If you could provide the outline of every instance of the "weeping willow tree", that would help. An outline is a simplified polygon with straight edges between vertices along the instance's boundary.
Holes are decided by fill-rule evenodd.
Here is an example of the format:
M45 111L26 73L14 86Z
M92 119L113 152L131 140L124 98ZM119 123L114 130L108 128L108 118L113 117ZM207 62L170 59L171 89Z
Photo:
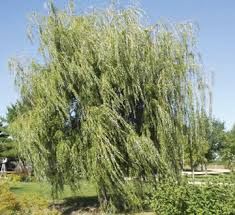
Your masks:
M21 94L21 102L25 104L24 111L18 115L16 120L12 123L11 128L20 145L21 152L33 165L37 177L47 178L52 185L54 193L62 189L65 184L78 188L81 178L87 178L96 184L99 199L103 205L112 202L122 202L128 206L139 205L141 193L135 185L146 181L150 184L156 185L158 181L168 177L180 180L184 148L190 146L194 149L198 142L199 134L203 129L203 122L202 117L206 112L207 86L196 48L195 27L189 23L181 24L159 23L155 25L147 25L140 10L133 7L118 9L112 6L104 10L99 10L84 14L78 16L72 9L60 11L51 5L48 16L36 16L34 25L39 41L39 49L42 59L26 65L14 62L10 64L16 72L16 82Z

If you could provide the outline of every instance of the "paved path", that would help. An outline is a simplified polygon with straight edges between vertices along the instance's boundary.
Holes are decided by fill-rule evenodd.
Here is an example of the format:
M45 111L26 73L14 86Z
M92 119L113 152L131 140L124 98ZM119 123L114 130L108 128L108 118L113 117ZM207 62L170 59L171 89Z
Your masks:
M206 173L206 171L196 171L195 170L194 175L214 175L227 174L231 172L231 170L227 169L221 169L217 168L219 169L208 169ZM192 175L192 172L190 171L183 171L183 174L186 175Z

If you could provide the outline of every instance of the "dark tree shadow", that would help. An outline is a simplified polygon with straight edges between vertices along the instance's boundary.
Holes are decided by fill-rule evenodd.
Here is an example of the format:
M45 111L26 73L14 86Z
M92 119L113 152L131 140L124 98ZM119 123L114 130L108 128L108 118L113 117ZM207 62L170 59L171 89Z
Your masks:
M65 198L63 202L62 203L54 204L53 207L54 207L61 211L63 215L70 215L72 212L77 211L84 211L91 212L95 213L95 211L98 211L99 205L98 199L97 196L81 197L83 196L75 196L77 197L73 197Z
M10 191L12 192L23 189L20 187L10 187Z

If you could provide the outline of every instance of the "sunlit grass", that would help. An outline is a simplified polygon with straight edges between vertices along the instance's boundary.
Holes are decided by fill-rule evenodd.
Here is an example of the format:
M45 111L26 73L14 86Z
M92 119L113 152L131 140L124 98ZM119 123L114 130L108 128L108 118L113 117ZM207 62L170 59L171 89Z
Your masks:
M11 183L10 184L10 190L14 193L15 193L17 197L21 197L22 195L27 196L32 196L30 195L41 197L48 200L52 200L51 189L51 185L45 182L13 182ZM71 190L69 186L65 186L64 190L59 196L57 200L62 200L62 199L74 196L80 196L82 197L97 196L95 188L91 183L84 181L83 181L79 190Z

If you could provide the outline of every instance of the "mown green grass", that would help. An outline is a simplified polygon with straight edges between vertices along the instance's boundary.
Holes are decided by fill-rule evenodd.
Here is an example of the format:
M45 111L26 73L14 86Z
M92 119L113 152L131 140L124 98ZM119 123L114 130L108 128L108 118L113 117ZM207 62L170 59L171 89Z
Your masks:
M43 182L10 182L10 190L14 193L15 193L17 197L21 197L23 195L29 196L32 195L41 197L48 200L52 200L51 191L51 187L49 183ZM90 182L83 180L79 189L80 190L71 190L69 186L65 186L64 191L59 196L58 200L62 200L62 199L75 196L88 197L97 196L97 193L94 185ZM215 180L219 182L229 180L231 180L231 176L232 177L234 178L234 174L230 173L232 174L225 174L218 176L209 175L199 176L195 176L195 180L197 181L201 181L205 182L210 181L215 181ZM190 177L187 179L191 180Z
M48 200L53 200L51 193L51 185L45 182L11 182L10 185L10 189L17 197L28 196L36 196L41 197ZM69 197L78 196L85 197L94 196L98 195L96 193L95 187L90 183L85 181L82 181L81 186L79 190L72 190L68 187L70 186L65 186L64 190L59 196L57 200L61 200Z

